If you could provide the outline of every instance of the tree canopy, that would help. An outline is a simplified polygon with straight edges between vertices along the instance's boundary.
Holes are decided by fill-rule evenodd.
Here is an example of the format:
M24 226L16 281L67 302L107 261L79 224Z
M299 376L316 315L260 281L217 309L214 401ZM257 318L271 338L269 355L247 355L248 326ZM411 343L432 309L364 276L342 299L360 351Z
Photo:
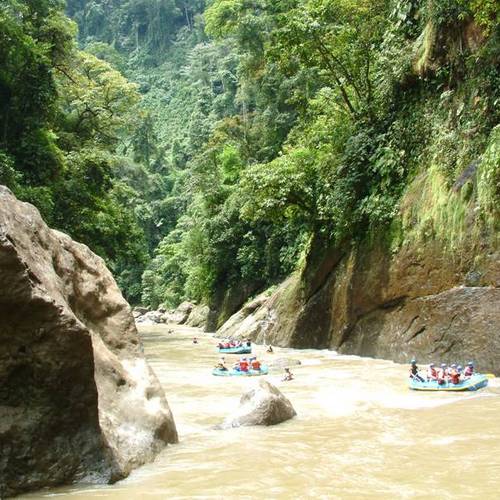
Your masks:
M471 163L481 165L472 194L460 203L477 203L476 224L491 220L498 204L498 163L492 160L498 144L499 78L498 74L499 34L496 2L471 0L234 0L68 0L66 8L57 0L5 0L0 6L0 181L11 187L18 196L35 204L48 222L84 242L106 259L130 301L174 306L184 299L199 300L218 307L228 289L243 299L258 290L274 284L301 266L313 243L340 247L368 239L372 233L389 235L406 220L401 203L415 178L422 174L437 175L451 188ZM437 217L433 223L433 235L448 234Z

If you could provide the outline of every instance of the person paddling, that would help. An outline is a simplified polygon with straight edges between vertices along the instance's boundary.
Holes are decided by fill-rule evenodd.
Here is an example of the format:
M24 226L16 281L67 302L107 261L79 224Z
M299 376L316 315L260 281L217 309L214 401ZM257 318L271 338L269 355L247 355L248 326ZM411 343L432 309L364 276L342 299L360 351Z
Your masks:
M293 380L294 377L292 373L291 373L289 368L284 368L284 377L283 375L282 381L289 381Z
M252 370L259 371L261 370L261 364L259 360L255 358L251 361L251 366Z
M430 381L437 381L438 377L438 374L434 363L430 363L427 372L427 380Z
M266 352L271 353L273 353L274 352L272 347L273 346L269 345Z
M469 378L473 376L474 374L474 365L472 361L468 361L467 365L463 372L464 378Z
M239 370L243 372L247 372L249 367L249 364L246 358L245 357L241 359L239 363Z
M444 362L440 365L440 369L438 371L438 383L442 385L443 384L446 382L447 378L447 369L446 371L447 366Z
M412 359L411 361L410 370L410 378L420 382L424 382L424 379L419 375L418 370L416 359Z
M457 368L456 364L455 364L451 366L451 369L449 373L450 382L455 385L459 383L460 381L460 375L457 369Z
M225 365L224 358L221 358L215 367L217 369L222 371L226 371L228 370L226 366Z

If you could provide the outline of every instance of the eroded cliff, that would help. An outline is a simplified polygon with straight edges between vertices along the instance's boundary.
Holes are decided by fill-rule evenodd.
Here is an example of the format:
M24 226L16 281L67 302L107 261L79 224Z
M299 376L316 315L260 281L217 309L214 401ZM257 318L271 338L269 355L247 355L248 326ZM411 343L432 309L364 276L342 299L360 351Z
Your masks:
M477 203L473 201L466 206L459 227L449 228L459 207L453 206L446 215L447 206L428 203L434 213L425 220L422 215L427 207L422 204L428 185L416 179L401 204L396 222L400 226L394 235L386 230L356 243L330 247L319 238L312 241L307 260L302 270L284 283L266 300L256 299L231 318L218 332L223 336L249 336L259 342L303 348L330 348L343 353L377 357L403 362L416 355L421 362L476 360L481 370L500 373L500 254L498 247L497 218L488 227L478 217ZM437 217L445 217L448 222L439 234ZM459 194L449 192L445 201L450 205Z

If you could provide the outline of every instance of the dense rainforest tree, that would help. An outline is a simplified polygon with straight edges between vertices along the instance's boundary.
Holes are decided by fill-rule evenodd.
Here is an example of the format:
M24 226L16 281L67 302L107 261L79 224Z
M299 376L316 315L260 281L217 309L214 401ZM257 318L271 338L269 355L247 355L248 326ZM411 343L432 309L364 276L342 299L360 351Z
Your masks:
M498 26L492 4L462 1L436 2L339 0L283 1L247 1L214 0L205 12L206 32L222 44L231 43L238 55L236 113L219 121L203 149L188 165L198 182L188 219L176 237L155 260L156 265L164 261L166 279L147 282L160 293L174 281L190 284L186 295L207 301L219 289L264 278L260 284L269 284L296 267L302 248L307 252L308 242L319 239L328 245L343 245L367 237L372 231L389 230L399 211L398 203L410 182L421 171L437 172L450 187L467 167L483 154L499 117L495 101L498 97L498 72L492 68L498 57ZM194 252L182 237L195 231L198 244ZM498 168L482 161L482 168L498 175ZM277 266L267 271L266 259L268 255ZM449 224L444 223L434 231L447 233ZM167 269L174 261L176 271L170 276ZM190 263L179 275L183 262ZM471 105L474 99L483 106Z
M400 235L408 219L412 221L412 231L445 239L451 246L459 244L466 206L476 206L474 224L484 228L498 220L500 168L498 164L499 32L496 2L471 0L160 0L68 0L66 13L78 24L78 31L63 13L63 5L55 0L8 0L0 5L0 181L39 207L48 222L82 240L107 259L130 300L174 306L186 297L219 308L229 290L235 298L233 308L257 291L274 284L299 267L316 245L344 247L370 238L372 234ZM414 179L426 174L429 206L402 210L401 203ZM462 195L446 195L473 165L477 172L475 184Z
M137 276L132 280L126 278L130 268L145 266L147 254L145 237L133 212L123 200L126 187L118 181L114 171L121 162L120 144L133 124L133 109L139 98L135 85L129 83L108 64L78 50L74 42L76 27L63 13L64 3L55 0L23 1L9 0L0 4L0 91L1 95L0 120L2 132L0 142L0 182L7 184L20 198L35 204L49 224L61 229L87 244L106 259L130 298L138 297Z

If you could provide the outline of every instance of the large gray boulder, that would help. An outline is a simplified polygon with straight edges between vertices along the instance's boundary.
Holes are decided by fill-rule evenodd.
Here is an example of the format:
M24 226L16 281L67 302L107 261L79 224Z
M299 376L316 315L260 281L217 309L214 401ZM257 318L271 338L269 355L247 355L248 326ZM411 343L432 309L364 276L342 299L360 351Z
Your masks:
M136 318L136 323L141 323L147 325L153 325L157 324L166 323L167 319L165 314L158 311L149 311L144 314Z
M201 304L195 306L190 313L186 323L189 326L201 328L204 328L207 322L209 311L209 307L205 305Z
M148 312L149 312L149 309L145 307L135 307L132 312L134 318L136 318L136 319L142 316Z
M168 318L168 322L179 324L183 324L187 321L194 306L191 302L186 301L181 303L173 313L169 314Z
M237 411L228 417L218 428L225 429L243 426L251 426L262 425L267 426L279 424L292 418L297 414L290 402L276 387L265 380L261 379L256 387L245 393L240 400L240 405Z
M133 468L153 459L166 445L177 441L176 428L161 386L145 359L130 309L102 259L66 235L48 228L34 207L17 200L8 189L0 185L0 498L20 492L79 480L109 482L125 477Z

